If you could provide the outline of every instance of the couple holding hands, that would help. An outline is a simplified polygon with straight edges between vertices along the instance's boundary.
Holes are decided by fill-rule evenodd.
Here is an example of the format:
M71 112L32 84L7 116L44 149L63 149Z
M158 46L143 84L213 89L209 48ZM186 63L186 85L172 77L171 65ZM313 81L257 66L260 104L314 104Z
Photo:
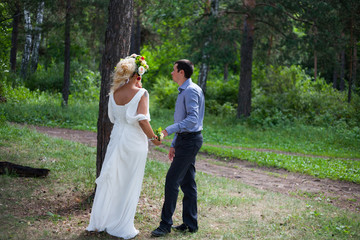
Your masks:
M141 190L148 150L148 143L150 139L155 145L161 145L161 140L154 132L150 124L149 103L149 93L142 87L141 77L149 68L144 57L134 54L120 60L115 69L112 78L112 85L109 96L108 113L110 121L114 124L100 175L96 180L97 187L91 213L90 222L86 230L99 232L104 231L111 235L127 239L134 238L139 232L134 225L134 219ZM164 201L162 209L160 226L150 233L154 237L166 236L171 230L195 232L198 230L197 213L197 189L195 179L195 162L196 156L203 143L202 133L205 104L204 95L200 87L191 81L194 66L189 60L183 59L175 62L171 75L173 80L179 85L178 90L179 91L175 106L174 123L163 130L161 136L165 137L174 134L168 156L171 164L166 176ZM182 224L174 227L172 217L175 210L180 186L184 194L183 201Z

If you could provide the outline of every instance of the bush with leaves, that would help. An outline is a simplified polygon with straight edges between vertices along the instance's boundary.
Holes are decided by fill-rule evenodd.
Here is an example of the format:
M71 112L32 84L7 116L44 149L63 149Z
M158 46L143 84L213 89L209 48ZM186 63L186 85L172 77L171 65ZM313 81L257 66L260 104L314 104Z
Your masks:
M255 86L253 92L252 106L253 110L248 121L255 124L270 125L289 123L296 120L307 124L318 125L333 125L338 121L344 121L351 127L360 123L360 119L356 109L360 109L357 103L359 96L355 95L352 104L346 103L346 93L337 91L321 77L317 78L315 82L304 70L297 66L285 67L277 67L269 66L268 68L260 70L255 68Z

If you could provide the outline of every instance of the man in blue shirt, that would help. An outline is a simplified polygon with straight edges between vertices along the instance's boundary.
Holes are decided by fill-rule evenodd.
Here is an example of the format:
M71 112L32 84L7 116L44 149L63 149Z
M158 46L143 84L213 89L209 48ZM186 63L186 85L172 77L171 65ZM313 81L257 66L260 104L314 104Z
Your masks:
M175 134L168 154L169 158L172 162L166 177L165 188L165 198L162 210L160 226L152 232L152 236L157 237L163 236L171 232L171 227L175 230L182 231L196 232L198 230L197 215L197 191L195 179L195 164L196 156L203 143L203 139L202 134L205 105L204 95L201 88L193 82L190 78L193 72L194 66L189 60L184 59L176 62L172 73L172 78L179 86L179 93L176 101L174 117L174 123L166 128L163 132L165 137L173 133ZM183 201L183 224L173 227L172 217L175 210L179 189L179 185L184 194Z

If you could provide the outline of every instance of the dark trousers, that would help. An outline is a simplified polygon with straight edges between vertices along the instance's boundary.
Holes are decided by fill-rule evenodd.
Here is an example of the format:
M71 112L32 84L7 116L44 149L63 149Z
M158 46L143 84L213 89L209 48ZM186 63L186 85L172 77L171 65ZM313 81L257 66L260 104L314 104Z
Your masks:
M175 144L175 156L167 173L165 185L165 198L162 210L160 227L169 231L173 223L172 217L175 210L180 186L184 194L183 201L183 221L191 230L198 230L197 215L197 189L195 179L195 164L196 156L203 143L203 138L201 133L191 133L184 135L178 135Z

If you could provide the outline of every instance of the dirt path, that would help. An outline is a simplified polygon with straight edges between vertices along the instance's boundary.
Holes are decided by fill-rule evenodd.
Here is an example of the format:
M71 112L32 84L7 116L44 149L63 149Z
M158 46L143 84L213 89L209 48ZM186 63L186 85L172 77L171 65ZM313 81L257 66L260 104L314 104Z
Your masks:
M236 179L244 183L258 188L272 191L294 196L301 198L311 198L319 201L323 201L336 206L360 213L360 184L338 181L327 179L321 179L301 174L289 172L285 170L265 167L260 167L253 163L240 160L234 160L230 162L225 162L206 154L199 154L196 165L198 171L218 176L229 178ZM50 136L57 137L86 144L91 146L96 147L96 133L92 132L76 130L57 128L34 126L29 127L34 128L39 132L44 133ZM148 158L155 159L160 161L167 162L167 154L154 149L154 145L150 144Z

